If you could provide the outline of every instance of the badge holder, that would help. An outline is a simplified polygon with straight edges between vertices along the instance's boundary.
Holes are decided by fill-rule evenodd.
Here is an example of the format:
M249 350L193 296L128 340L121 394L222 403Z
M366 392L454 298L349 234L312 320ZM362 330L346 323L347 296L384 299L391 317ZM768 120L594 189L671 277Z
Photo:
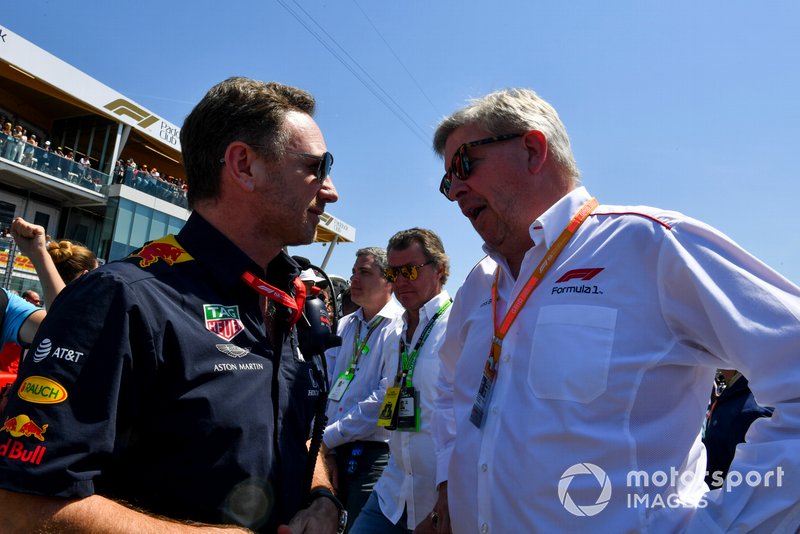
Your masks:
M407 387L401 391L398 402L397 431L410 431L414 432L419 431L420 425L420 392L413 387Z
M329 392L328 399L334 401L340 401L350 384L354 376L354 374L349 371L343 373L339 376Z

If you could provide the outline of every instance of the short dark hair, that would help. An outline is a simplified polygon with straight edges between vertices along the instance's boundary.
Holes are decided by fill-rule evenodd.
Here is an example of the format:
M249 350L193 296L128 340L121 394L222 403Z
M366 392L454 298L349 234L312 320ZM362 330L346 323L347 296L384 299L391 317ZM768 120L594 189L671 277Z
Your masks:
M399 231L391 237L387 246L387 253L393 250L404 250L410 247L414 242L419 243L425 256L428 261L433 261L435 265L443 267L442 272L441 284L444 285L449 277L449 259L445 252L443 244L441 240L437 234L430 230L422 228L413 228L405 230Z
M288 140L284 124L286 114L291 110L313 115L315 108L315 100L311 94L301 89L275 82L266 82L240 77L232 77L212 87L186 118L180 133L183 162L187 177L189 206L193 207L197 201L218 198L220 191L220 159L231 142L240 140L248 144L264 146L262 152L265 156L276 159L282 157Z

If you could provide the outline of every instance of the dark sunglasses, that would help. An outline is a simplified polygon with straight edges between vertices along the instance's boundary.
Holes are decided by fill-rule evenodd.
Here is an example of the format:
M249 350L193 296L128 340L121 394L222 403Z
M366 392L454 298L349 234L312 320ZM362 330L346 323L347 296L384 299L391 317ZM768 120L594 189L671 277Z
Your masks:
M332 153L326 151L325 153L320 156L312 154L288 151L286 152L308 158L313 158L319 162L315 173L317 182L321 185L330 174L334 159ZM253 148L266 148L266 145L247 144ZM225 160L224 157L219 159L219 164L224 164Z
M471 164L467 152L468 148L499 142L520 137L524 134L505 134L497 136L491 137L462 144L457 149L452 158L450 167L444 175L441 181L439 189L442 194L449 200L454 200L449 197L449 193L452 183L451 175L462 181L467 180L471 171Z
M417 280L419 274L418 270L427 265L434 263L432 260L420 265L413 265L411 264L395 267L390 266L384 269L383 275L386 280L391 283L395 282L400 275L411 281Z
M315 173L317 181L321 185L330 174L334 159L332 153L326 152L321 156L305 153L294 152L288 151L288 153L308 158L313 158L319 162Z

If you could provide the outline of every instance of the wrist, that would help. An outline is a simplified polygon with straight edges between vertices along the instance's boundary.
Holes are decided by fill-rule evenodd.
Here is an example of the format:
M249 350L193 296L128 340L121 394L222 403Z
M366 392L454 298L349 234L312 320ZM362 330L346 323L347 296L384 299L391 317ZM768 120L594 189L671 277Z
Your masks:
M309 496L308 503L309 507L315 501L319 499L325 499L332 503L336 508L338 517L337 528L337 533L343 532L347 525L347 512L341 502L333 493L333 492L326 488L318 488L311 491Z

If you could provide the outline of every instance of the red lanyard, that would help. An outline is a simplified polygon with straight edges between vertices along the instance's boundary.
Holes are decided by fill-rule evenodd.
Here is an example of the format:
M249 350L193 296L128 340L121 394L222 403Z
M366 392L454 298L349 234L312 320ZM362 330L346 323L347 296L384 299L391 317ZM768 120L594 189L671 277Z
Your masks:
M264 281L250 272L244 272L241 279L258 293L285 306L291 310L291 314L289 320L289 326L293 326L299 319L303 312L306 298L306 289L304 283L297 277L293 281L296 296L294 297Z
M490 355L486 362L484 373L493 382L495 377L503 340L533 291L579 228L598 205L596 198L590 198L575 215L544 256L508 310L499 328L497 322L497 286L499 275L499 266L495 272L495 277L492 287L493 322L494 333Z

